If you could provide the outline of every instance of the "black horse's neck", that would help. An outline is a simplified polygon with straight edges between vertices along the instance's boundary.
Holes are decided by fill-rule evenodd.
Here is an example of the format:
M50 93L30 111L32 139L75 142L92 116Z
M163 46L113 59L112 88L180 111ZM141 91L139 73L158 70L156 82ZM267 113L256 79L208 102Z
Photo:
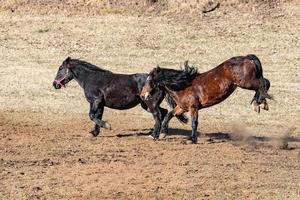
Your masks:
M70 63L70 70L74 78L79 84L82 88L88 80L95 79L96 76L99 81L99 77L104 75L105 74L112 74L112 72L98 67L87 62L75 59L73 59Z

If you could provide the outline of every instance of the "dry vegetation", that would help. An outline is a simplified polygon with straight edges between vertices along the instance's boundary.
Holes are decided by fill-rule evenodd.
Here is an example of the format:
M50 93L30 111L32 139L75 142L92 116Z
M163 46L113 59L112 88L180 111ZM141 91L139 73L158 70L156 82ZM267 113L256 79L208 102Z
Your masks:
M202 1L198 4L188 1L179 5L177 1L145 1L141 8L147 15L123 13L129 4L117 5L115 0L105 12L94 12L93 7L109 1L86 1L83 7L74 5L75 0L55 1L43 1L5 0L0 2L0 60L0 199L300 199L300 193L300 105L300 73L300 8L297 1L237 1L224 1L215 11L207 13L197 12L215 5ZM105 110L104 118L112 124L113 131L104 130L99 138L91 139L86 136L92 125L87 116L88 106L77 83L71 82L66 89L57 91L52 88L52 82L58 67L67 56L83 59L115 72L130 73L150 71L156 65L177 68L187 59L201 71L206 71L232 56L253 53L261 58L265 76L272 82L270 92L276 99L269 103L270 111L257 114L251 110L250 102L254 92L239 89L223 103L201 111L199 130L202 134L198 145L186 145L185 138L190 129L190 125L181 125L175 119L171 124L172 130L169 138L156 142L149 140L146 135L153 124L152 116L138 107L127 111ZM134 5L136 1L123 1ZM71 7L79 9L74 13Z
M222 14L225 14L233 9L242 10L246 12L254 12L259 11L266 13L275 8L279 8L286 5L296 5L298 1L292 0L221 0L223 1L217 0L1 0L0 9L11 12L37 14L63 13L67 15L101 15L110 13L117 14L115 13L130 14L162 15L175 16L182 15L188 18L201 16L204 11L208 11L220 3L222 10Z

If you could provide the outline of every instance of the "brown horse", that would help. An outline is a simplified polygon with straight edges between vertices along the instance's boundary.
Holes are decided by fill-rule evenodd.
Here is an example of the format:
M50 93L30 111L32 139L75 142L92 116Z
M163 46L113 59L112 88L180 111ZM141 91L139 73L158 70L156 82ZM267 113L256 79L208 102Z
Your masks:
M267 92L270 86L270 82L263 77L263 71L260 60L254 55L247 55L230 58L218 66L204 73L197 73L197 69L188 66L188 62L185 62L185 68L182 70L167 69L158 67L153 69L150 73L142 90L141 96L146 99L150 98L153 90L156 88L161 88L171 96L177 105L172 111L168 113L163 122L161 133L167 133L168 124L171 118L174 116L180 115L186 112L190 113L192 121L192 133L190 138L194 144L197 142L198 110L218 104L227 98L238 87L245 89L252 90L256 92L251 103L257 112L260 112L260 107L263 109L268 110L268 104L265 98L272 99L270 95ZM158 138L160 131L154 138L154 139Z

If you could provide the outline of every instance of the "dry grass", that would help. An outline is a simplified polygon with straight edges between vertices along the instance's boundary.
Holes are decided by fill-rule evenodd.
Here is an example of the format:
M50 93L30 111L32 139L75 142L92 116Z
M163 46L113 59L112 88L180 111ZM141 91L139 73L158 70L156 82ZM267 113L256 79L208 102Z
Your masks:
M101 198L116 199L152 198L163 199L201 198L208 199L299 199L300 195L299 186L299 141L300 115L299 98L300 34L299 8L292 4L283 6L279 13L275 12L265 16L234 12L224 15L218 11L203 17L200 21L187 23L175 21L164 17L141 17L118 15L110 15L93 17L53 15L40 15L0 14L0 77L1 81L0 94L0 199L97 199ZM253 91L238 90L224 102L200 112L200 131L205 134L198 145L186 145L182 143L184 131L190 126L183 126L176 121L172 121L171 126L180 130L173 130L174 135L165 140L155 143L137 133L146 133L153 124L151 116L138 108L126 111L118 111L106 109L104 118L112 124L113 131L103 131L103 136L91 141L84 137L92 125L87 116L88 107L80 87L74 82L70 83L66 89L57 91L52 88L52 82L58 67L67 56L83 59L112 71L123 73L132 73L149 71L158 64L165 67L177 68L187 59L201 71L206 71L232 56L249 54L254 53L261 59L265 75L271 82L270 93L274 95L275 101L269 101L270 110L259 115L251 110L250 101L254 95ZM289 151L277 148L272 139L281 137L284 145L288 128L292 130L288 143ZM247 135L235 141L217 138L228 133L241 133ZM212 142L206 140L216 133L222 133ZM239 124L240 130L232 129L232 124ZM248 148L253 142L254 135L255 148ZM260 141L263 137L271 140ZM247 141L245 145L239 141Z
M256 123L263 128L265 125L276 126L283 124L296 125L300 111L297 101L300 97L298 72L299 68L299 36L298 32L299 22L296 16L287 15L278 18L272 17L266 19L254 18L250 21L247 20L250 15L242 16L237 20L229 17L222 22L217 18L212 18L197 24L191 25L176 23L170 20L158 17L151 17L143 18L112 15L101 17L85 17L29 16L1 16L1 59L5 61L1 63L1 77L2 81L1 98L1 108L7 110L12 109L39 112L63 112L70 111L80 113L86 112L88 108L80 88L76 83L72 82L66 90L58 91L53 90L51 84L55 75L57 68L67 56L83 59L116 72L131 73L149 71L158 64L167 67L173 67L178 68L187 59L202 71L206 71L232 56L254 53L260 57L263 64L265 76L270 79L272 85L270 92L275 96L275 101L270 102L271 111L258 115L251 111L250 101L254 92L239 89L225 102L212 108L202 111L205 120L229 123L234 122L249 124ZM71 99L73 103L66 103ZM231 26L234 22L235 26Z
M41 0L2 0L0 4L0 10L16 13L39 14L52 14L79 15L101 15L110 13L114 14L118 13L127 14L149 15L180 16L179 18L185 17L189 19L201 17L204 10L208 10L218 4L219 2L221 6L215 12L223 14L227 14L237 9L240 12L254 12L258 14L267 14L271 12L275 9L280 9L287 5L297 5L297 0L266 0L262 1L258 0L221 0L223 1L215 0L184 0L186 1L178 0L47 0L49 1Z

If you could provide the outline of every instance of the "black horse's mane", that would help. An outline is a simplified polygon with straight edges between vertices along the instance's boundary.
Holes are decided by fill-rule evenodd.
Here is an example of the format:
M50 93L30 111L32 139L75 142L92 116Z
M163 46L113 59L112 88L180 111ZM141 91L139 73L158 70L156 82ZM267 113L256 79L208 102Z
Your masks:
M155 68L157 69L157 74L155 82L159 85L163 85L172 90L176 91L181 90L185 88L190 85L194 78L198 75L198 69L192 66L189 66L187 62L185 62L184 67L183 69L179 70L163 68Z
M77 65L79 65L91 71L109 72L111 71L107 70L106 70L99 67L88 62L78 59L71 59L70 62L70 64L75 65L79 66Z

